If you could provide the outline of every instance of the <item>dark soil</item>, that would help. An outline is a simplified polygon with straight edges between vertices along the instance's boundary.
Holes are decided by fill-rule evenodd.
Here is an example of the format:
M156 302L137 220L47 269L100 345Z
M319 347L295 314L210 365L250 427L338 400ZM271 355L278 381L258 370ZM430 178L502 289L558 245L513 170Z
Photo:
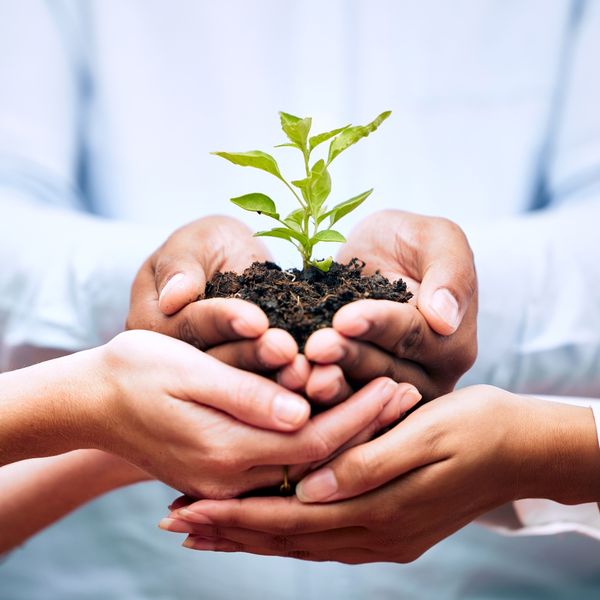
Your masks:
M353 301L366 298L407 302L412 296L402 279L392 283L378 272L368 276L361 275L365 263L353 258L346 266L334 262L327 274L313 267L305 271L294 269L284 271L272 262L255 262L240 275L231 272L215 274L206 286L204 298L225 297L236 297L255 303L267 314L271 327L283 328L294 337L302 351L308 336L317 329L331 326L333 316L339 308Z

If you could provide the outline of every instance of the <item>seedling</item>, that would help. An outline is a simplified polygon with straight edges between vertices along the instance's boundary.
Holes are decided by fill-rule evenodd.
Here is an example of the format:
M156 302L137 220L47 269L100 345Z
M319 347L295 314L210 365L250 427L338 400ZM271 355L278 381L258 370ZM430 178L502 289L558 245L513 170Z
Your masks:
M322 260L313 259L313 247L320 242L346 242L345 237L338 231L332 228L339 220L362 204L374 189L370 189L328 209L325 203L331 193L331 180L328 168L333 160L345 150L377 129L382 122L390 116L391 111L385 111L365 126L353 126L349 125L309 137L312 121L311 117L301 118L280 111L281 126L289 141L277 146L295 148L302 153L305 172L305 178L289 182L284 178L274 157L259 150L244 152L216 152L212 153L240 166L247 166L263 170L280 180L291 192L300 206L282 218L274 201L267 195L257 192L231 198L231 202L245 210L262 214L278 222L278 226L271 229L257 232L254 236L267 236L285 239L292 243L302 256L303 266L305 270L311 265L327 273L333 261L331 256ZM321 158L310 164L312 152L320 145L331 139L326 160Z

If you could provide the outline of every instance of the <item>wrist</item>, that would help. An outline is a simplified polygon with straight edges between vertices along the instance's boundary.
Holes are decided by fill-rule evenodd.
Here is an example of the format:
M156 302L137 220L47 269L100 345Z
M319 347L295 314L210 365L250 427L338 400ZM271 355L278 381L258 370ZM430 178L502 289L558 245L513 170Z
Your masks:
M600 501L600 450L594 417L591 408L554 402L535 400L540 403L540 410L536 422L540 429L537 443L540 449L531 465L534 470L531 486L526 486L527 494L521 494L520 498L546 498L565 504L577 504Z

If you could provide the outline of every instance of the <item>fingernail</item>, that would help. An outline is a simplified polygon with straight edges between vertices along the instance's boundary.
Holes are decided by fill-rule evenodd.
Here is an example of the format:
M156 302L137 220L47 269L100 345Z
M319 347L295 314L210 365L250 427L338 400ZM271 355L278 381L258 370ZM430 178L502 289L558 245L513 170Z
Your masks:
M160 294L159 298L159 302L163 301L164 298L169 295L169 294L185 277L185 273L177 273L171 277L163 288Z
M401 392L399 398L399 409L402 414L407 411L417 404L422 398L422 396L417 389L413 386L409 386Z
M296 487L296 495L301 502L320 502L329 498L338 491L338 483L332 468L324 468L312 474L303 479Z
M170 531L170 528L172 524L176 522L176 520L171 518L162 518L159 523L158 526L159 528L164 530L166 531Z
M256 337L257 333L257 328L248 321L242 317L238 317L231 322L231 326L234 332L239 335L243 337Z
M212 522L205 514L190 510L191 509L183 508L178 510L175 516L183 519L189 521L200 524L212 524Z
M196 550L216 550L216 545L215 541L207 538L203 538L193 537L195 538L187 537L182 544L183 547Z
M293 396L284 394L278 394L273 401L273 414L275 418L287 425L298 425L305 420L310 409L307 403Z
M351 322L349 326L344 329L344 334L351 336L359 336L363 335L367 332L370 327L370 322L363 317L355 317Z
M430 307L439 317L455 331L458 327L460 322L458 302L449 290L445 288L439 288L433 295L431 300Z

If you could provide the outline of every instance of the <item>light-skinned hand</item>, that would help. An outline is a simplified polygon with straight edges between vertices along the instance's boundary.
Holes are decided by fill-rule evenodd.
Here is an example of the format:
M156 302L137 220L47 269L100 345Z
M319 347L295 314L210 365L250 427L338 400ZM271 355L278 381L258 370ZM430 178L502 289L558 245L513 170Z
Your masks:
M600 498L599 451L593 416L590 409L517 396L490 386L473 386L435 400L420 408L383 436L350 449L299 483L294 498L259 498L219 502L203 501L175 510L161 525L166 529L190 534L184 545L201 550L238 551L264 555L278 555L318 561L331 560L348 563L386 562L409 562L480 515L507 502L528 497L548 498L568 504L596 501Z

